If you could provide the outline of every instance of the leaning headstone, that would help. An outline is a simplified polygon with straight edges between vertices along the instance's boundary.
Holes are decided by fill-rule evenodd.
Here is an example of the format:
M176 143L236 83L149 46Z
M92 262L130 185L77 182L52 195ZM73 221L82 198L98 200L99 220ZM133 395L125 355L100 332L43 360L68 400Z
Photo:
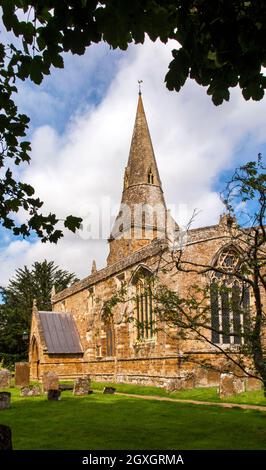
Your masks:
M5 389L10 388L11 376L11 375L10 371L6 369L2 369L1 371L0 369L0 389Z
M48 392L47 397L49 401L56 401L60 400L61 391L60 390L50 389L52 390L48 390Z
M172 392L177 391L182 389L182 380L179 378L175 379L172 379L166 383L165 388L167 391L171 393Z
M10 408L11 400L11 393L9 392L0 392L0 409L6 409Z
M39 396L41 395L41 391L40 386L36 385L32 385L34 386L24 387L22 387L20 391L20 396L27 397L35 396Z
M90 388L90 384L91 382L89 377L80 377L75 380L73 392L74 395L82 396L83 395L88 395Z
M12 435L11 428L8 426L0 424L0 450L12 450Z
M198 367L195 372L195 386L198 387L204 387L208 386L207 369L203 367Z
M116 390L114 387L104 387L103 394L114 394Z
M195 374L192 372L188 372L182 379L182 388L187 389L191 389L195 387Z
M25 387L29 385L30 375L30 366L28 362L21 362L15 364L15 386L20 387Z
M226 398L226 397L241 393L245 391L245 382L243 379L236 377L229 373L222 373L220 377L219 393L219 397L222 398Z
M251 377L247 377L245 380L245 387L246 391L252 391L261 390L262 386L262 384L261 380Z
M52 372L45 372L42 377L43 391L54 390L58 390L59 388L59 382L58 375Z

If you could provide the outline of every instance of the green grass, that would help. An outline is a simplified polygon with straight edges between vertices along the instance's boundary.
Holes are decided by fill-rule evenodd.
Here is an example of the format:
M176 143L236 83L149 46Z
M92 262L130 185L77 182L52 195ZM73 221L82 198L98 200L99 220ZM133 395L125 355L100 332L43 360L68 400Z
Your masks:
M209 387L190 389L173 392L169 392L163 388L152 386L141 386L130 384L107 383L101 382L92 382L92 388L95 390L101 390L106 386L111 386L115 387L117 392L142 395L148 395L182 399L187 399L203 401L207 401L215 403L229 402L234 403L259 405L266 406L266 398L261 390L246 392L224 399L220 399L217 392L217 387Z
M214 406L205 406L149 400L116 395L105 395L98 393L83 397L75 397L69 392L63 392L61 402L48 402L45 396L21 398L17 389L11 389L12 395L12 407L8 410L0 410L0 423L12 426L14 449L92 449L231 449L266 449L266 413L252 410L230 409L225 409Z

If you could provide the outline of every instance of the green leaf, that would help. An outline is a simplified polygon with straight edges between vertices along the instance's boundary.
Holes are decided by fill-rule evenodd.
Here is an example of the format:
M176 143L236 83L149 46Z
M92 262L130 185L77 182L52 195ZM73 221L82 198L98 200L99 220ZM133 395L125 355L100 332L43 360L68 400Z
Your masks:
M63 68L64 66L64 62L63 57L58 54L53 54L55 55L51 55L51 61L54 66L54 67L59 68Z
M81 225L82 221L82 219L71 215L67 217L66 218L64 222L64 226L70 230L75 233L76 229L79 229Z

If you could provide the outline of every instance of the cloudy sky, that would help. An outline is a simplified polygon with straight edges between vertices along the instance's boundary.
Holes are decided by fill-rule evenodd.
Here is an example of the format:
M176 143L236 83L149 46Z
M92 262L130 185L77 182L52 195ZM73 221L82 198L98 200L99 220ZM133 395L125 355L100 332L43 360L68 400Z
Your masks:
M30 137L32 141L32 162L21 169L20 177L34 186L37 195L45 202L43 212L53 211L61 218L71 214L84 217L84 231L75 235L68 232L57 245L43 244L35 238L22 240L13 237L9 231L1 229L0 234L0 284L5 285L13 275L16 268L46 259L53 260L61 267L75 272L80 278L90 273L92 260L96 258L97 268L104 267L109 245L105 240L88 240L86 225L95 205L104 206L110 202L114 212L120 201L124 168L127 161L138 96L137 79L143 79L143 100L167 203L176 209L177 222L185 222L195 207L200 211L195 223L199 226L216 223L223 209L218 194L224 182L236 166L255 158L258 153L264 151L266 140L265 124L266 102L245 102L237 88L231 92L231 102L215 108L203 88L190 81L179 94L167 90L163 81L174 45L146 42L144 46L131 46L127 52L111 51L107 45L92 46L83 57L66 55L64 70L53 70L40 87L28 82L20 82L17 102L20 109L31 117Z

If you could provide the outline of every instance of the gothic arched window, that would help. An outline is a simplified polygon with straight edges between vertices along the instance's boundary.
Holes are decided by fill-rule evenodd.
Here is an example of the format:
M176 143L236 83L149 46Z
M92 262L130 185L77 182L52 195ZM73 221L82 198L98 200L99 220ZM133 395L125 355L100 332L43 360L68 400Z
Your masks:
M152 298L152 294L150 286L146 283L144 279L139 279L136 285L136 303L137 321L138 335L138 339L149 339L153 337L153 323Z
M106 325L105 329L106 335L106 356L111 357L115 355L114 336L114 330L112 322L109 321Z
M237 267L239 263L239 253L232 247L222 251L216 261L216 266L221 268L225 273L214 272L211 281L210 291L211 313L212 342L216 344L244 344L244 333L247 327L249 313L250 295L248 286L243 283L234 277L233 272Z
M151 273L146 269L141 267L135 275L134 275L132 283L135 285L135 315L137 327L137 340L144 340L153 339L154 335L154 325L153 310L152 287L152 282Z

